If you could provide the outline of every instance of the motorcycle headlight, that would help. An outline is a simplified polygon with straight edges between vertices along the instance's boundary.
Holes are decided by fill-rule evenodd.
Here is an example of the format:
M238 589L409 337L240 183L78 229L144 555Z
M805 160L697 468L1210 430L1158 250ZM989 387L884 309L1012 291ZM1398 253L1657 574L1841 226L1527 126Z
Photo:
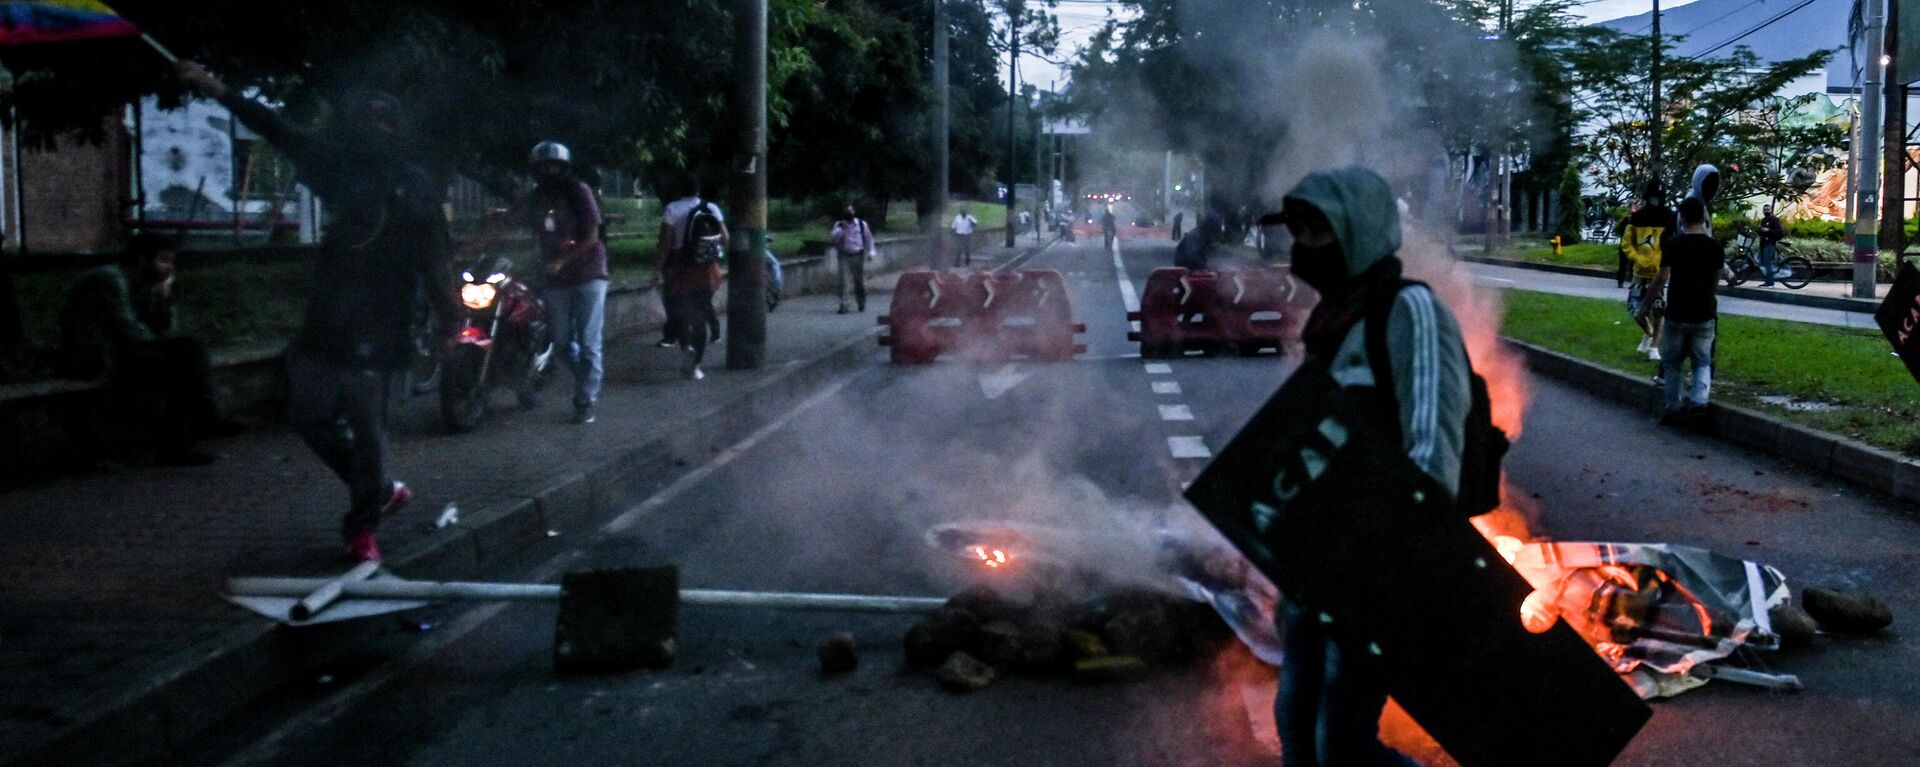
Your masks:
M476 311L483 310L491 306L497 296L497 290L494 285L483 283L470 283L462 286L461 291L461 301L468 308Z

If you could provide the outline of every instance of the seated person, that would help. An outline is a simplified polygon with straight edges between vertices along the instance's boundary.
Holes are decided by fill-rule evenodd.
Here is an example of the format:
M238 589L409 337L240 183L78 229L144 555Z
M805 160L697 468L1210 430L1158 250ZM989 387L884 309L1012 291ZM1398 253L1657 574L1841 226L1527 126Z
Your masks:
M142 233L129 244L119 264L99 267L81 276L69 290L61 315L61 342L58 359L59 372L65 377L87 379L106 377L117 395L156 395L159 403L153 417L157 461L172 465L204 465L216 457L195 447L194 438L229 436L242 430L240 424L221 416L212 398L209 354L197 339L175 335L176 319L173 291L176 244L164 237Z

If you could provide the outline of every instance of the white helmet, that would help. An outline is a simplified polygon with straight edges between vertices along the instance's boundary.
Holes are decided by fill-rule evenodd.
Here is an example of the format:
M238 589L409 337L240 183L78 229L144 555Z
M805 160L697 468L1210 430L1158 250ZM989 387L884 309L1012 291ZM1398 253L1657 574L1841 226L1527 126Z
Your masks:
M571 151L564 145L551 140L538 143L531 150L528 161L530 166L536 166L542 162L554 161L570 167L571 163Z

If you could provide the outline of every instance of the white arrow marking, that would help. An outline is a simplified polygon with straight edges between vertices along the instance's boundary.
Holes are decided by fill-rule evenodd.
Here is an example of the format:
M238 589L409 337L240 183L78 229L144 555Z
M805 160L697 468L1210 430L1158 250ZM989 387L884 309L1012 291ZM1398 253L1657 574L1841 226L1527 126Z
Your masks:
M1033 372L1017 370L1014 364L1009 363L996 372L979 374L978 382L983 395L990 400L998 398L1032 376Z

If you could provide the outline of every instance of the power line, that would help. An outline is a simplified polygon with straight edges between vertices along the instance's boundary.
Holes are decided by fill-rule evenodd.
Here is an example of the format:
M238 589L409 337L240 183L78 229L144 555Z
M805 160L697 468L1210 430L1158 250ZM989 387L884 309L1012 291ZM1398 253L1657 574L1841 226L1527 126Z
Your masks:
M1687 58L1690 61L1696 61L1753 34L1810 5L1817 0L1803 0L1802 2L1740 34L1726 40L1706 50Z

